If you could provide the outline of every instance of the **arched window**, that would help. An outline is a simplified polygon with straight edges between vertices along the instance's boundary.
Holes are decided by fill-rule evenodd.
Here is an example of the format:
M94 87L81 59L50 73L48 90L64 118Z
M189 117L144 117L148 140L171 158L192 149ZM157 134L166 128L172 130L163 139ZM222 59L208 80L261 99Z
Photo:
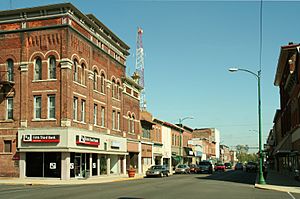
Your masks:
M73 71L74 75L73 73L74 79L73 80L77 82L78 80L78 62L75 58L74 60L74 64L73 68L74 66Z
M93 84L94 90L97 90L97 84L98 80L97 82L98 74L96 70L94 70L93 77Z
M128 116L128 132L131 132L131 117L129 113Z
M112 97L115 98L116 96L115 91L116 93L115 88L115 84L116 86L115 81L113 78L112 82L112 86L111 84L112 88Z
M86 80L85 75L85 64L82 64L81 67L82 68L81 75L81 83L84 85L86 85L86 81L84 80Z
M54 56L52 56L49 58L48 69L49 70L48 73L49 79L56 79L56 60Z
M135 123L134 119L135 121L135 117L136 116L132 115L132 126L131 124L132 131L130 132L135 133Z
M37 57L35 61L34 74L34 80L41 80L42 78L42 61L38 56L38 59Z
M100 80L101 82L100 92L102 93L105 93L105 76L102 72L101 75L100 79L101 78Z
M117 82L116 90L117 92L117 99L120 99L121 97L121 91L120 86L120 82Z
M14 81L14 73L13 66L14 68L14 63L12 59L8 59L7 62L7 80L10 81Z

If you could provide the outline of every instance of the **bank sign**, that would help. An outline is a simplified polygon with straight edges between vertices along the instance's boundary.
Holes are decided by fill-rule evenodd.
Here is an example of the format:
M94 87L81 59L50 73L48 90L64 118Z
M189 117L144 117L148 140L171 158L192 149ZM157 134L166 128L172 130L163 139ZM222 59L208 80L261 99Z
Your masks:
M59 143L60 141L60 136L58 135L36 135L26 134L28 135L23 135L23 142L34 143Z
M99 146L100 144L100 139L98 138L90 137L82 135L77 135L76 138L76 144L80 144L92 146Z

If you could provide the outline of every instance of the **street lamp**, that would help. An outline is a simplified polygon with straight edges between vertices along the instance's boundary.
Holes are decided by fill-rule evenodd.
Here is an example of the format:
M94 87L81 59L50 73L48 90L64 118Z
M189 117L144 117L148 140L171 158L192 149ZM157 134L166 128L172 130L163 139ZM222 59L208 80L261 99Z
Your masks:
M179 149L180 151L179 150L180 160L180 164L183 164L183 160L182 147L183 149L182 144L182 133L183 133L180 128L180 145ZM179 125L180 127L182 126L182 122L187 119L194 119L194 117L193 117L187 116L189 117L179 118Z
M258 130L259 136L259 157L260 161L259 168L259 184L265 184L265 180L263 176L263 168L262 170L263 162L262 144L262 140L261 123L261 92L260 88L261 70L258 70L257 74L251 71L246 69L236 68L229 68L228 70L231 72L243 71L249 73L253 75L257 78L258 86L258 118L259 126Z

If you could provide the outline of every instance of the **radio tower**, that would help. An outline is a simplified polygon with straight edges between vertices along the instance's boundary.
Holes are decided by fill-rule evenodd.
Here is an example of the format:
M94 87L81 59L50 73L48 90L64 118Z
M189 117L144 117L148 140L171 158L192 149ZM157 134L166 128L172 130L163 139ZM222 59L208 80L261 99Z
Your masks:
M145 110L146 108L145 92L144 77L144 51L142 41L143 30L139 27L138 28L137 35L137 39L136 56L136 71L138 74L140 78L139 81L140 86L144 87L143 88L140 95L140 106L141 110Z

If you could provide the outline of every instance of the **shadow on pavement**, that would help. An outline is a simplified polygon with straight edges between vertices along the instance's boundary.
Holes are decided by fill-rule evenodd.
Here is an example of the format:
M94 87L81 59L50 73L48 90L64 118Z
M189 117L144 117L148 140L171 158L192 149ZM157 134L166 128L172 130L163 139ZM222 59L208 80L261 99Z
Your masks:
M300 182L296 180L295 180L293 176L289 176L282 174L279 173L274 170L269 170L268 173L267 178L265 180L268 185L284 186L293 187L300 187Z
M245 184L254 185L255 183L256 176L256 172L250 172L240 171L228 170L230 171L222 172L215 172L211 175L207 176L202 176L196 177L197 179L214 180L219 181L232 182Z

